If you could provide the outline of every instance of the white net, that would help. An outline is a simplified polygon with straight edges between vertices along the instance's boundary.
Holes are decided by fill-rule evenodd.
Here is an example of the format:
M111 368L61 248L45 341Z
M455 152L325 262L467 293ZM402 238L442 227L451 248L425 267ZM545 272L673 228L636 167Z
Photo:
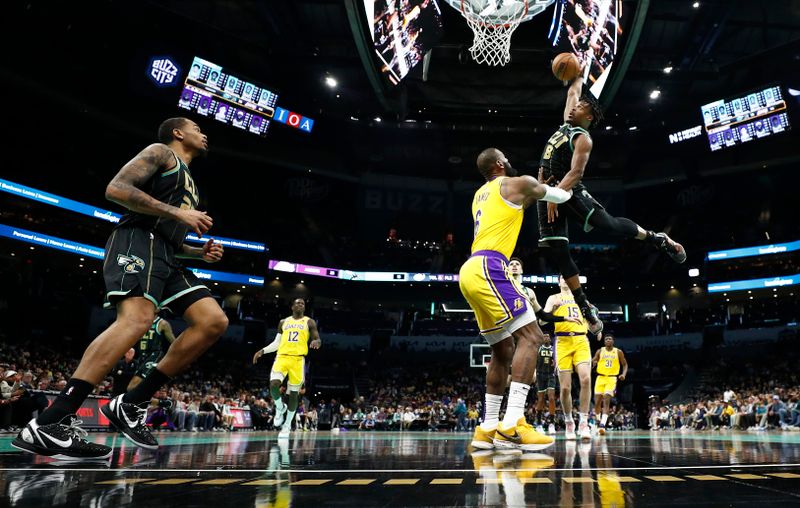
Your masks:
M489 0L479 12L475 5L474 1L462 0L461 5L461 12L474 34L473 44L470 48L470 54L475 62L494 66L503 66L510 62L510 50L511 38L515 30L528 14L528 1L500 0Z

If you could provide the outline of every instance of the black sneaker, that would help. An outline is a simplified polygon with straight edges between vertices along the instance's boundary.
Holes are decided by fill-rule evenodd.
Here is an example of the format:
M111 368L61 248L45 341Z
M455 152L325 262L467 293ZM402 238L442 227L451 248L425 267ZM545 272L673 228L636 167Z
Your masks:
M147 412L146 408L141 407L135 404L122 402L123 393L113 399L106 405L101 408L102 414L109 420L113 427L122 432L125 437L138 446L151 450L158 450L158 442L151 434L145 423Z
M597 335L598 333L602 332L604 327L603 322L599 318L599 313L598 308L591 304L587 304L589 305L581 308L581 312L589 325L589 331L593 334Z
M110 458L113 450L107 446L90 442L85 439L88 433L79 426L83 422L77 419L77 415L68 415L59 423L39 425L34 417L11 443L13 447L27 452L55 458L61 460L97 460Z
M680 264L684 263L686 261L687 257L686 251L682 245L674 241L664 232L654 234L653 243L659 251L667 253L671 258L674 261Z

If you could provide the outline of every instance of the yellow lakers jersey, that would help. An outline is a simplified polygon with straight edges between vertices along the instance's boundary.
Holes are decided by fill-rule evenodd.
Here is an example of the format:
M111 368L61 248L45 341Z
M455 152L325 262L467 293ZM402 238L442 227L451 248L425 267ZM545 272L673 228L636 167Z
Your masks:
M277 353L279 355L305 356L308 352L308 341L310 336L308 322L310 318L305 316L297 320L291 317L284 319L281 338Z
M579 306L575 303L574 299L562 299L560 306L553 310L553 315L563 317L574 317L579 318L583 321L579 324L567 321L557 322L554 323L554 327L556 334L562 333L587 334L588 328L580 310Z
M601 350L599 360L597 366L597 371L598 375L615 376L619 374L620 368L618 349L613 347L611 351L604 347Z
M499 252L507 258L511 257L516 245L523 219L524 211L522 205L515 204L503 198L500 192L501 183L507 177L498 177L486 183L476 191L472 205L472 211L474 222L474 238L471 251L473 253L483 250L489 250Z

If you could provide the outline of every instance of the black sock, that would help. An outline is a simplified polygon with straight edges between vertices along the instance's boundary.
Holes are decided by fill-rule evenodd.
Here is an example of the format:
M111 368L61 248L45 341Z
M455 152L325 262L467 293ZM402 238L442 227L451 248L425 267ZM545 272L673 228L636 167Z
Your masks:
M574 297L576 304L582 309L589 306L589 302L581 286L576 289L570 289Z
M141 404L150 401L154 395L170 378L156 368L144 378L139 384L129 391L124 394L122 401L126 403Z
M82 404L95 387L92 384L83 380L72 378L67 383L65 387L49 407L38 416L36 420L39 425L45 425L59 422L68 415L77 413Z

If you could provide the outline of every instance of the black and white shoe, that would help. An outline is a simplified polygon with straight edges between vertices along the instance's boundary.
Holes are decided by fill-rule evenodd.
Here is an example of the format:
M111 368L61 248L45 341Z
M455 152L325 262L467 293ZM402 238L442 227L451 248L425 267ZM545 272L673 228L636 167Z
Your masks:
M74 415L68 415L59 423L39 425L34 417L10 444L15 448L31 453L55 458L61 460L102 460L110 458L112 454L112 448L107 446L90 442L85 439L88 433L79 426L83 422Z
M288 410L288 404L284 403L282 409L276 409L276 413L274 417L273 424L274 428L277 429L282 427L286 417Z
M122 401L124 394L121 394L113 399L106 405L101 408L102 413L116 429L123 433L126 438L138 446L151 450L158 450L158 443L145 424L147 413L147 409L131 403L126 403Z
M599 319L599 310L593 304L589 303L588 306L582 307L581 312L585 318L588 323L590 332L596 335L604 330L604 326L603 322Z
M654 245L656 246L659 251L664 252L670 256L673 261L680 264L684 263L688 257L683 246L670 238L666 233L661 232L655 234L653 238Z

